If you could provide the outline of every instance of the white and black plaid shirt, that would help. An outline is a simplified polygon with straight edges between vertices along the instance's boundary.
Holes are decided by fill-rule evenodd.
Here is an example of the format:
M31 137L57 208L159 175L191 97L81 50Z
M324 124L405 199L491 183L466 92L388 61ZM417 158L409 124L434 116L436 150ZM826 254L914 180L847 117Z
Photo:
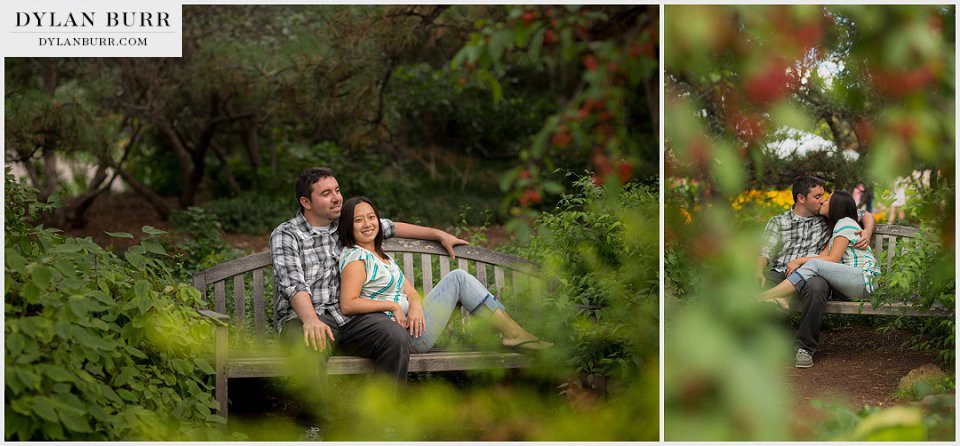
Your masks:
M298 292L305 291L309 293L315 310L318 315L326 313L331 315L341 327L353 317L342 314L339 306L340 276L338 264L342 248L336 231L337 221L327 227L312 227L300 211L297 216L279 225L272 233L270 239L270 246L273 265L274 289L277 297L274 312L275 325L278 333L284 323L297 317L290 303L290 299ZM381 228L385 238L393 237L395 232L393 221L381 218Z
M768 267L772 270L784 273L788 262L797 258L818 255L830 239L831 231L827 227L825 218L818 215L807 217L797 216L792 209L769 219L764 230L764 239L760 255L769 261ZM858 218L862 218L866 211L858 210Z

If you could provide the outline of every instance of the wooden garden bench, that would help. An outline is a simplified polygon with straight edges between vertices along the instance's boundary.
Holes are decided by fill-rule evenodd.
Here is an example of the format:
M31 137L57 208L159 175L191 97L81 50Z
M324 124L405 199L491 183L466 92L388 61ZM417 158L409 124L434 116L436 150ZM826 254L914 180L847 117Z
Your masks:
M230 378L275 377L291 375L274 326L272 314L277 295L274 291L272 300L266 298L265 279L272 282L272 263L269 250L212 267L193 276L193 285L203 294L205 302L212 288L214 308L199 311L218 322L215 331L215 395L220 406L219 414L226 418L228 414L228 383ZM453 267L468 271L499 297L508 286L523 282L535 285L537 280L530 280L538 269L537 265L518 257L473 246L459 246L455 248L457 265ZM384 250L399 263L408 281L421 277L419 290L424 297L451 268L451 260L444 249L437 242L397 238L384 240ZM435 347L434 351L422 354L410 354L409 372L448 371L493 368L515 368L527 365L530 361L518 352L478 351L462 349L439 350ZM373 372L373 362L367 358L335 355L327 363L327 374L358 374ZM462 335L468 313L461 307L461 321L451 321L448 328L453 336ZM434 281L436 270L440 274Z
M948 309L941 306L934 306L926 311L916 308L905 302L886 302L874 309L870 301L853 301L831 300L827 302L826 312L834 314L886 315L927 317L934 316L944 317L953 315L953 309ZM890 272L892 261L896 254L898 241L908 238L918 237L919 229L906 226L877 224L871 240L874 254L879 258L880 253L886 253L886 264L881 267L881 272L885 274ZM800 311L799 302L795 299L791 299L791 310Z

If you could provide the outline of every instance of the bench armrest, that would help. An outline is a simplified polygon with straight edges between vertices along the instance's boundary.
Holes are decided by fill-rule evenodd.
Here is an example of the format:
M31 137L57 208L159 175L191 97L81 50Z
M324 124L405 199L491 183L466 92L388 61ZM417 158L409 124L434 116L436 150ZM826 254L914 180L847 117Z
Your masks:
M207 309L195 309L199 314L214 321L218 325L225 326L229 324L230 318L229 316Z

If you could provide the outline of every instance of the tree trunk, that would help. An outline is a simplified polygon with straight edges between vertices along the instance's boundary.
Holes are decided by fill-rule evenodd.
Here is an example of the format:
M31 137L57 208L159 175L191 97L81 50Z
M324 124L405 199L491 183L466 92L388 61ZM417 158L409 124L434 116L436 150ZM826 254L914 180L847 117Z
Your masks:
M213 143L211 146L214 152L221 164L221 168L228 187L233 195L237 196L241 194L241 190L234 176L227 160L225 151L219 144Z
M171 208L163 202L162 198L133 177L129 172L127 172L118 166L115 166L116 171L131 188L149 202L160 215L162 219L167 220L172 212Z

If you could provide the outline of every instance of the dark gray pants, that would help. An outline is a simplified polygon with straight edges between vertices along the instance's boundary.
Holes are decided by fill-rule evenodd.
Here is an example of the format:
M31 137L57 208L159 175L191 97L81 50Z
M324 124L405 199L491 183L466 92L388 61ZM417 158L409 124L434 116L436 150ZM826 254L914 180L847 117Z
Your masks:
M396 322L391 320L382 312L356 315L348 324L339 327L329 314L320 315L320 320L330 326L335 339L333 345L327 338L327 348L320 353L304 346L302 324L298 318L284 323L281 333L290 354L291 366L295 368L292 380L296 394L302 396L309 410L302 410L297 417L298 424L310 425L319 424L322 431L329 430L330 418L327 403L327 381L326 362L333 353L371 358L376 372L394 378L400 386L406 383L410 350L409 333Z
M801 319L795 339L796 346L804 349L813 354L818 350L818 342L824 313L831 294L831 289L828 283L823 278L815 276L807 280L806 284L799 293L801 305ZM785 279L785 274L768 269L765 273L768 288L775 286Z

